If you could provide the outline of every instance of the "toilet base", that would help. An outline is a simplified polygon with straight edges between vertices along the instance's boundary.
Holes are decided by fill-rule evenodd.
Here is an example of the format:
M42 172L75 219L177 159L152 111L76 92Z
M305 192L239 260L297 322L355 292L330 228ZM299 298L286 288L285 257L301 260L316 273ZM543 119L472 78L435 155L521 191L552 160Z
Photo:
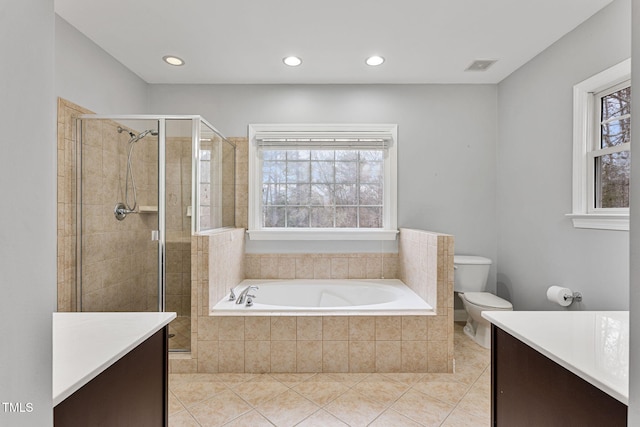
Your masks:
M463 332L472 339L478 344L483 347L489 349L491 348L491 334L490 327L491 326L475 322L471 317L469 317L466 324L463 329Z
M497 308L497 307L488 308L484 306L479 306L472 303L465 298L465 294L461 292L457 296L462 300L464 307L467 312L467 322L464 328L464 333L471 338L478 344L483 347L489 349L491 348L491 324L481 316L482 311L511 311L512 307L511 304L499 298L492 296L493 299L497 299L506 304L500 304L504 307Z

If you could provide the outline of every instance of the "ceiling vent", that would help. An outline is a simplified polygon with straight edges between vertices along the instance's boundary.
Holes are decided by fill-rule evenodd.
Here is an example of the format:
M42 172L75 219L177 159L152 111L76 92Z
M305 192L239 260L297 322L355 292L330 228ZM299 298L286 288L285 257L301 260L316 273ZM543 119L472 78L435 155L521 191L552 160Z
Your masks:
M478 71L482 72L485 71L498 61L496 60L475 60L464 70L467 71Z

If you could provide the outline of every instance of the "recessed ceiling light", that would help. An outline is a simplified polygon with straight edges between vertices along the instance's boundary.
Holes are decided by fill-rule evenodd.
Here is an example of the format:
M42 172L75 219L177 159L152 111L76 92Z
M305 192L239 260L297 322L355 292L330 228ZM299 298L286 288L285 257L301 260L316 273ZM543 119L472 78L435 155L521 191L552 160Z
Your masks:
M385 62L385 60L383 57L376 55L375 55L366 59L366 64L370 66L378 66Z
M283 57L283 61L287 66L294 67L301 65L302 61L299 57L293 56L289 56L284 58Z
M184 65L185 61L180 58L175 56L168 55L163 57L163 60L167 63L174 66L180 66Z

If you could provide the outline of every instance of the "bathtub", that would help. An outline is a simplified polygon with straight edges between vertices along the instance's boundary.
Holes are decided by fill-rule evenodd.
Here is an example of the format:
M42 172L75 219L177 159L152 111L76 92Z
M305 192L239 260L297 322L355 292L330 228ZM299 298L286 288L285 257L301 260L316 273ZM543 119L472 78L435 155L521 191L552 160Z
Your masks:
M211 308L210 314L223 316L236 315L244 316L257 315L263 316L292 315L298 316L305 315L428 315L436 315L434 309L401 281L396 279L381 279L371 280L367 279L347 280L302 279L288 280L260 280L250 279L242 282L234 288L235 295L239 295L247 286L256 285L260 288L249 292L255 296L251 307L228 300L229 294Z

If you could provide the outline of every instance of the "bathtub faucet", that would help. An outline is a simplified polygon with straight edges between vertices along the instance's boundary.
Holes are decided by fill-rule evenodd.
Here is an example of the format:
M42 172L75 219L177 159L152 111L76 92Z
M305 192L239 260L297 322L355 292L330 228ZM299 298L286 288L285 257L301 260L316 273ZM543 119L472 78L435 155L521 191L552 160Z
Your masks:
M259 287L254 285L250 285L245 288L236 299L236 304L240 304L244 303L246 297L248 296L253 298L256 296L250 295L248 295L248 292L252 289L259 289Z

